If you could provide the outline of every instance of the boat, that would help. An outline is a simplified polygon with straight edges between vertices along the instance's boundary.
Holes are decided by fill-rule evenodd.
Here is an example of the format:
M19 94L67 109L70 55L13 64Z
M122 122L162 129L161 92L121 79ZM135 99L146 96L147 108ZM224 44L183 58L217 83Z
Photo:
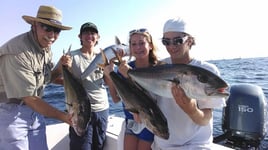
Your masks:
M116 116L109 116L108 121L108 125L106 135L106 139L105 143L104 150L123 150L123 136L121 131L124 131L124 127L125 121L124 123L124 118ZM59 124L55 124L49 125L47 127L47 139L49 150L68 150L69 148L69 135L68 137L69 129L69 125L65 123L57 123ZM217 144L213 144L213 149L230 150L232 149L221 145Z
M230 150L233 149L246 149L250 147L254 147L256 148L259 146L260 142L266 135L267 131L266 126L267 120L266 99L262 90L259 86L254 85L250 84L239 84L237 85L232 85L230 89L230 96L227 101L227 106L223 110L223 121L222 128L224 133L214 138L212 149ZM124 135L123 133L125 125L124 118L116 116L109 116L108 121L108 125L106 134L107 136L105 144L104 150L123 150L123 141ZM47 131L46 131L49 150L69 150L69 135L68 137L69 130L69 126L65 123L59 123L57 124L47 125Z

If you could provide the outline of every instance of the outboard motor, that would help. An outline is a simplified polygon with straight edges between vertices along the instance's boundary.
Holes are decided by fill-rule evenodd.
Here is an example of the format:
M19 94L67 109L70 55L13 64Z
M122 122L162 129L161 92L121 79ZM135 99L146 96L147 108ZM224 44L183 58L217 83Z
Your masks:
M257 148L260 144L261 141L265 136L267 132L266 126L267 118L267 112L266 99L261 87L255 85L249 84L239 84L235 85L232 85L230 89L230 95L227 101L227 106L223 109L222 124L222 129L224 134L215 138L214 137L214 142L218 142L224 139L226 140L226 145L235 148L240 148L244 149L248 148L253 147Z

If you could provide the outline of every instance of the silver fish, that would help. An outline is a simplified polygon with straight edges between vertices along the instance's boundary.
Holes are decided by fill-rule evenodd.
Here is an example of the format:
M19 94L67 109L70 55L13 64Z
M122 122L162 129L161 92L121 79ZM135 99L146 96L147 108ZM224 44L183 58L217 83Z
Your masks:
M80 81L72 75L72 73L68 70L66 66L62 66L64 85L65 96L66 102L67 112L73 115L72 119L73 127L77 135L81 136L85 134L85 130L86 131L91 118L91 107L90 100L87 95L87 94Z
M110 76L114 84L117 91L121 97L124 102L125 106L125 108L131 112L133 112L138 113L143 123L144 122L146 126L146 127L156 135L163 138L164 139L168 139L169 137L169 133L168 126L166 118L151 96L143 90L134 84L131 80L123 79L117 74L114 72L110 72Z
M103 52L106 56L108 60L113 59L111 58L115 57L113 50L123 50L125 55L126 55L126 56L130 54L129 49L127 45L121 43L119 39L116 36L116 43L117 44L106 47L103 51L102 49ZM85 70L82 74L81 77L82 81L83 80L97 68L99 64L101 64L103 61L103 56L100 52L94 59L91 63Z
M228 88L228 84L221 78L217 75L203 68L191 65L181 64L165 64L161 65L147 68L141 68L137 69L129 70L128 75L143 88L151 92L164 97L173 98L172 92L171 91L172 83L179 85L184 91L188 97L193 98L199 100L203 100L213 98L227 98L229 95Z

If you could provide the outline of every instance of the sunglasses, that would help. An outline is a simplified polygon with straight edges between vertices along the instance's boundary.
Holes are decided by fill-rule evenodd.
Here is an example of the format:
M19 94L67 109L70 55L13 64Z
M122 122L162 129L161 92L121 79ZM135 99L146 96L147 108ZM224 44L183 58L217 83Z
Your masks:
M168 46L172 44L175 45L180 45L184 43L185 43L185 42L188 38L188 36L183 36L185 37L176 37L172 39L164 38L162 38L162 44L166 46Z
M40 23L40 25L44 31L45 29L46 32L50 32L53 31L55 33L59 34L61 31L61 29L54 27L51 26L46 24Z
M146 28L143 28L139 29L135 29L130 31L129 34L130 35L132 35L134 33L143 33L147 32L148 34L148 30Z

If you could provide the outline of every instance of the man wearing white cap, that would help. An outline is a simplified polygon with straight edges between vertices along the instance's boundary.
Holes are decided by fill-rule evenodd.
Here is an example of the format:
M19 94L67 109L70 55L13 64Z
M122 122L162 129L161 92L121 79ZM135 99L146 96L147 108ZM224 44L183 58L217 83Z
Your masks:
M0 47L0 119L0 150L47 150L48 148L46 138L46 125L44 116L55 118L67 123L71 125L71 115L58 110L53 107L41 99L43 95L44 87L47 83L51 82L59 70L51 71L52 67L52 53L50 47L58 39L61 30L69 30L72 28L61 24L62 16L61 11L52 6L40 6L36 17L27 16L23 16L23 18L27 23L31 24L31 29L30 31L17 36Z
M165 115L168 121L168 127L170 132L170 136L168 140L166 140L156 136L152 147L153 150L182 150L211 149L211 145L213 138L212 134L213 130L213 126L212 109L216 107L222 107L226 105L224 99L202 100L197 101L186 96L182 88L174 85L172 88L172 91L174 99L163 98L163 97L157 100L157 103L162 111ZM165 46L171 57L163 60L168 63L177 64L186 64L198 66L202 67L211 71L219 75L219 71L215 65L203 61L197 60L190 56L189 52L192 46L195 45L195 40L193 36L191 36L191 31L189 27L185 21L181 18L174 18L166 21L165 25L164 25L162 42Z

